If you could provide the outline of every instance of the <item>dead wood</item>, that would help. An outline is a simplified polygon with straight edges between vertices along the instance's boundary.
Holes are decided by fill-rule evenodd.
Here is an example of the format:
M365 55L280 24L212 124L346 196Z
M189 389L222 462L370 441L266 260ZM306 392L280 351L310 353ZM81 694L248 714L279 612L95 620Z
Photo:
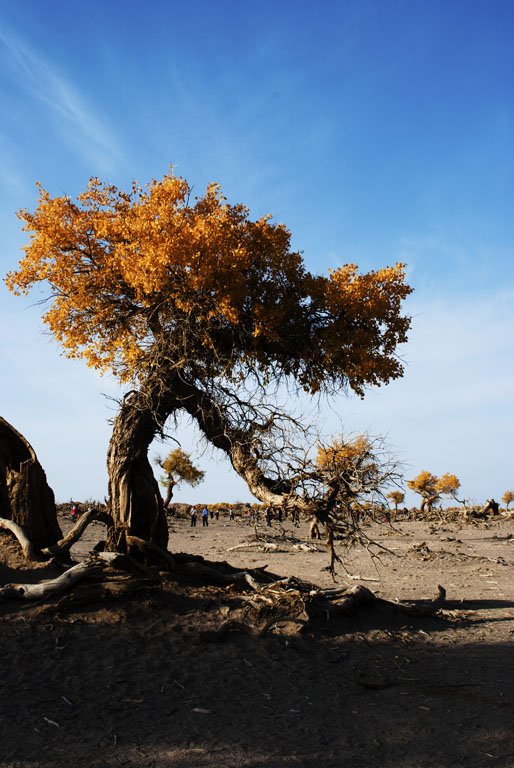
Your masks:
M101 566L98 562L88 561L74 566L66 571L55 579L34 584L8 584L0 589L0 601L11 599L40 600L68 590L75 584L87 576L96 575L101 571Z
M137 560L127 555L114 552L103 552L96 552L95 555L98 559L103 560L111 567L120 569L124 571L142 574L149 576L155 575L151 568L147 567Z
M400 613L411 616L420 617L424 617L431 616L443 607L446 601L446 591L440 584L438 587L438 596L433 600L422 605L404 604L398 604L397 607Z
M139 591L152 588L160 584L160 579L156 578L132 578L119 581L108 580L92 584L80 584L72 591L62 597L56 604L51 606L51 610L57 610L61 611L74 610L79 607L95 602L111 598L114 599L124 597Z
M74 543L80 539L87 527L93 520L97 520L105 514L96 508L92 508L83 513L77 522L68 533L65 537L55 544L42 550L44 554L56 556L61 555L68 551Z
M9 423L0 417L0 506L2 517L10 520L22 527L27 536L37 549L51 545L62 536L57 520L54 494L47 482L46 476L30 443Z
M27 560L37 560L39 553L37 549L32 542L27 536L23 528L13 521L2 518L0 518L0 528L10 531L17 539L22 549L23 554Z
M138 537L130 535L126 535L126 541L127 551L129 555L135 555L135 559L142 556L146 560L155 561L156 560L165 564L168 570L173 573L180 573L180 567L174 557L167 551L150 542Z

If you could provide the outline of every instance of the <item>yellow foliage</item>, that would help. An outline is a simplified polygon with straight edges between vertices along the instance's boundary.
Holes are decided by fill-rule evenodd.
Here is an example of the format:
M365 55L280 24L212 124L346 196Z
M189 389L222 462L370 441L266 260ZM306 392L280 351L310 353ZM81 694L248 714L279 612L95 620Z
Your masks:
M340 437L336 438L329 446L319 446L316 461L321 470L331 475L347 475L364 474L369 476L377 473L377 461L370 438L366 435L362 434L348 441Z
M201 470L194 466L189 455L179 447L169 453L169 455L163 460L157 457L156 462L163 470L165 475L162 479L163 485L167 486L170 482L175 485L181 482L185 482L193 486L197 485L203 480L205 473Z
M446 473L438 479L436 486L438 492L445 495L450 495L454 496L460 487L460 482L456 476L452 474Z
M512 501L514 501L514 491L512 490L507 490L505 492L501 498L502 502L505 504L507 509Z
M123 381L141 381L155 365L165 364L203 380L217 376L239 379L256 367L261 374L293 376L308 391L315 392L326 386L348 385L361 396L366 385L383 383L402 375L403 369L394 352L398 344L405 341L410 320L401 316L401 303L409 293L402 264L361 275L353 263L335 270L327 276L314 276L306 271L301 255L290 250L290 231L265 215L253 222L245 205L228 203L217 184L209 185L203 197L191 198L191 187L171 170L159 181L153 179L143 190L134 182L128 193L93 177L75 202L68 196L53 197L39 185L39 201L34 213L22 209L18 215L30 237L18 269L9 273L5 281L12 292L25 295L37 284L46 283L52 299L42 318L69 358L83 357L94 369L112 371Z
M423 470L417 477L412 480L407 481L407 487L425 497L426 496L437 495L437 489L438 477L427 471Z

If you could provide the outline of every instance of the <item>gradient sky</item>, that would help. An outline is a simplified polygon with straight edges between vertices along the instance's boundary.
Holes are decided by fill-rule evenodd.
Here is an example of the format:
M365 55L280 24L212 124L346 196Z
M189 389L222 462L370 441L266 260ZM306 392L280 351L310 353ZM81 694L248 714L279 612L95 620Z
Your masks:
M456 473L462 484L461 495L479 502L513 487L514 300L514 4L508 0L345 0L314 3L297 0L247 2L95 0L26 0L22 3L0 0L0 275L17 266L24 237L14 212L35 206L37 180L53 194L78 194L93 174L122 187L162 176L171 163L200 193L209 181L219 182L230 201L247 203L255 217L268 212L292 230L294 248L302 250L308 268L317 273L353 261L365 270L405 260L414 293L406 305L414 320L409 343L400 352L407 365L404 378L359 400L342 396L315 416L329 433L367 431L385 436L405 465L407 479L424 470ZM0 282L0 413L32 442L58 500L100 498L106 494L105 458L118 387L75 361L66 360L42 329L36 295L29 300L13 297ZM198 436L185 423L178 432L185 449L192 450L207 475L201 487L177 491L175 499L201 502L247 500L251 497L225 461L198 447Z

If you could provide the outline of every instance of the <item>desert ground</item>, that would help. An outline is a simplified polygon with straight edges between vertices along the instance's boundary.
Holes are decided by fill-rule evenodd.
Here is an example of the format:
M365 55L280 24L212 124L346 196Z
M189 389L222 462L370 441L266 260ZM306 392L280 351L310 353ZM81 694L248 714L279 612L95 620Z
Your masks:
M230 614L226 599L234 588L177 583L173 578L122 597L32 603L11 601L0 604L2 693L0 704L0 765L4 768L198 767L203 768L363 767L429 768L514 766L514 522L504 517L473 525L439 524L417 522L373 523L365 533L384 548L376 560L362 546L344 554L335 585L352 587L362 583L378 598L357 612L303 633L279 624L262 637L235 631L212 643L213 632ZM279 576L292 575L325 587L334 587L322 542L309 543L307 524L251 527L243 518L231 521L223 514L207 528L191 528L187 519L170 518L169 551L194 553L243 568L264 566ZM14 538L0 534L0 573L3 583L36 581L51 574L44 565L24 563ZM399 611L398 602L420 603L436 596L438 584L447 590L445 607L431 617L409 617ZM73 559L82 560L106 531L100 523L93 523L72 550ZM60 525L65 533L72 522L63 517Z

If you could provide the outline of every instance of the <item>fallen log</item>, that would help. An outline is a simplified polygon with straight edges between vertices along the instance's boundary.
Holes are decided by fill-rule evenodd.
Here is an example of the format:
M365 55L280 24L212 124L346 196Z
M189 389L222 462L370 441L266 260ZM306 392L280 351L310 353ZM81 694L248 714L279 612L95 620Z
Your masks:
M411 616L418 617L422 617L431 616L443 607L446 601L446 591L440 584L438 587L438 596L433 600L421 605L405 604L399 603L397 607L400 613Z
M83 579L87 576L95 575L101 571L101 564L96 562L86 561L72 567L56 578L52 580L42 582L35 584L8 584L0 589L0 601L11 599L38 600L46 598L65 591L69 589L75 584Z

